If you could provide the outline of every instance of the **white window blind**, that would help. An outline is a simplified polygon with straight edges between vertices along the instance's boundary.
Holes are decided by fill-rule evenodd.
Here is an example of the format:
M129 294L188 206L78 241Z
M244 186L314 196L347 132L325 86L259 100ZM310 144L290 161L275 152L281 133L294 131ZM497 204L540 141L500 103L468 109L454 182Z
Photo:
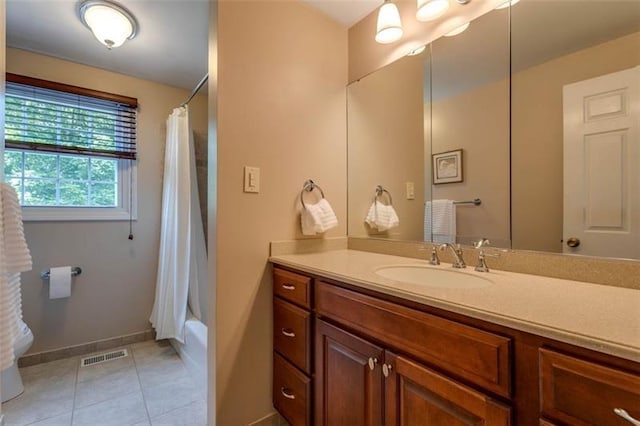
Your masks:
M7 74L5 123L5 148L68 154L78 154L87 156L136 159L136 135L137 103L135 99L11 74Z

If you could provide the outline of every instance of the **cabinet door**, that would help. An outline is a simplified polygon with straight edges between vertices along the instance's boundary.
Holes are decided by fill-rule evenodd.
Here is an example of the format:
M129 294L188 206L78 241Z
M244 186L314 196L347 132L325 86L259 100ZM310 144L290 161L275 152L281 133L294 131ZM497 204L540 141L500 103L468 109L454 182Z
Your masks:
M510 409L487 396L452 380L406 358L394 354L387 351L385 355L386 369L389 373L385 385L385 424L397 426L425 425L434 426L482 425L497 426L510 425L511 417Z
M315 424L335 426L383 425L383 381L381 368L383 353L381 348L318 319L316 323L315 370Z

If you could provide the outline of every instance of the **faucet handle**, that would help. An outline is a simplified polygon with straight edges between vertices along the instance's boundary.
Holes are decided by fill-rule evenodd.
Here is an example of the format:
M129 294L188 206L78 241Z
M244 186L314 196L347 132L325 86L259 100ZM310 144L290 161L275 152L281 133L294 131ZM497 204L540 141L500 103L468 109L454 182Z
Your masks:
M429 263L432 265L440 265L440 262L437 251L437 246L433 244L431 252L431 257Z
M475 271L480 272L490 272L490 271L486 263L486 257L499 257L500 255L499 253L495 253L489 254L485 253L483 249L480 249L480 251L478 257L478 264L475 268Z
M491 245L491 242L487 239L483 237L479 240L473 243L474 248L479 249L480 249L483 247Z

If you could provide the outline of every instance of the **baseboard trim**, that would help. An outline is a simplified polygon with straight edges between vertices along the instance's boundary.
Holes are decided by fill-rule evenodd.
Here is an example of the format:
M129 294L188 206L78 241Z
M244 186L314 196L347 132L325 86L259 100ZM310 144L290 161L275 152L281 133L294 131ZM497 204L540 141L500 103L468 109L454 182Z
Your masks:
M149 340L155 339L155 330L147 330L141 332L120 336L62 348L25 355L18 360L18 367L26 367L38 364L87 354Z

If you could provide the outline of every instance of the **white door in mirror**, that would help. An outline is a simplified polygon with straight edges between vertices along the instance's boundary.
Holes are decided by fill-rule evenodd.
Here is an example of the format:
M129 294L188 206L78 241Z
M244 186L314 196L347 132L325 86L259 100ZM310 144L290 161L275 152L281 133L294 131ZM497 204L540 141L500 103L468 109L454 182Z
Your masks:
M630 69L567 85L563 88L564 128L564 207L563 252L577 254L640 259L640 66Z

